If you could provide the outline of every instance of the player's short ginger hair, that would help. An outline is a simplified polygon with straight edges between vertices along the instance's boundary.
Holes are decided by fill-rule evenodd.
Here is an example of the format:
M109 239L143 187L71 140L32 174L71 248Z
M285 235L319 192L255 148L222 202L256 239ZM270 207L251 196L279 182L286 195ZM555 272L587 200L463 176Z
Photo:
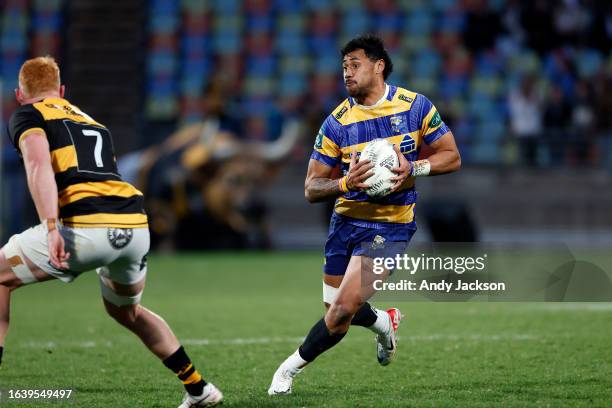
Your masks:
M24 62L19 72L19 85L27 97L33 97L49 91L57 91L60 87L60 70L54 58L47 56L30 59Z

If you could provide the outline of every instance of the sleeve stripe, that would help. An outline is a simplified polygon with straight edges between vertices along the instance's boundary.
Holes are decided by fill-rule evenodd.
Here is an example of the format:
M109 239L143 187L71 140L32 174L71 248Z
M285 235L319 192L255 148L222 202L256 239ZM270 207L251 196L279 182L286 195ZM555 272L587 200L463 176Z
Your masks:
M434 142L450 131L450 130L446 124L442 123L435 131L431 133L426 135L424 138L425 143L430 144Z
M335 167L336 166L338 162L338 158L330 157L319 152L315 150L315 151L312 152L311 158L331 167Z
M321 153L327 156L334 157L338 156L340 153L340 149L336 143L329 138L327 136L323 135L322 146L321 148L317 148L316 150Z
M44 136L46 135L45 130L39 127L34 127L36 128L31 128L26 130L19 135L18 138L18 144L21 145L21 142L28 136L35 133L42 133L43 137Z

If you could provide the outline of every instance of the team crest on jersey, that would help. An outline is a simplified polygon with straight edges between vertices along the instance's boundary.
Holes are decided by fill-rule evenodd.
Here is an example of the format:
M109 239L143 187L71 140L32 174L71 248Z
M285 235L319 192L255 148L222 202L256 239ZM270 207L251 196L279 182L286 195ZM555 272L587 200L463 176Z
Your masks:
M392 116L390 117L390 121L392 129L395 133L408 133L408 128L405 119L406 118L402 115L395 115L397 116Z
M316 138L315 143L314 145L315 149L321 149L323 146L323 135L321 131L320 130Z
M412 152L416 149L416 142L408 135L409 134L405 135L399 147L401 153L406 154Z
M113 248L117 249L121 249L127 246L131 242L133 235L133 230L130 228L109 228L107 235L109 242Z
M371 247L372 250L380 249L384 248L385 244L385 238L379 235L376 235L373 240Z

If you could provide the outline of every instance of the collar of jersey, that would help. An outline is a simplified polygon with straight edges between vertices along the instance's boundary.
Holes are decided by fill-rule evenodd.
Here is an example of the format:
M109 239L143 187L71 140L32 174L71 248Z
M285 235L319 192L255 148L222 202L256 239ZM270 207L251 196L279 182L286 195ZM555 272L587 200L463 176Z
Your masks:
M390 88L388 84L385 84L385 91L383 95L377 102L372 105L362 105L355 102L355 106L360 108L363 109L373 109L377 107L385 101L383 100L387 99L387 97L389 93Z
M65 99L64 98L56 97L46 97L48 98L44 98L42 101L46 100L61 101L65 101Z
M64 98L56 97L47 97L40 100L39 101L33 102L33 104L37 103L41 103L46 101L51 102L64 102L65 104L66 100Z

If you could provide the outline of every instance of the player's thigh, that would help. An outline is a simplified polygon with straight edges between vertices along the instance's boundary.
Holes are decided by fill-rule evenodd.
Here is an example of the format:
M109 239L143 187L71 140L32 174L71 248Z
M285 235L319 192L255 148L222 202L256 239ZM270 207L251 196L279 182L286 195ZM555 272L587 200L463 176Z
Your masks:
M354 233L355 227L343 221L340 217L332 216L329 233L325 245L325 260L323 268L323 300L326 307L330 305L337 295L337 293L345 274L351 258L352 248L350 241L350 237Z
M54 277L44 270L45 267L52 268L48 263L48 257L46 237L46 233L42 233L33 229L29 229L20 234L17 234L11 237L5 246L0 249L0 284L13 289L29 284L54 279ZM39 254L39 256L28 256L26 255L33 252Z
M352 256L360 256L361 260L359 267L359 272L361 291L361 296L365 302L375 294L375 282L380 280L384 281L391 272L384 267L388 258L394 259L404 254L411 239L416 231L416 224L414 223L404 224L392 225L381 228L374 228L362 229L358 231L358 235L355 239L359 244L354 246Z
M117 250L121 251L119 256L111 263L96 270L99 276L101 292L106 304L110 304L107 309L115 307L132 307L139 304L144 290L147 267L147 263L146 256L148 252L150 242L148 229L144 228L130 230L130 235L129 242L122 241L124 246Z
M333 304L341 305L348 310L356 310L373 296L375 292L372 280L381 278L384 280L390 271L385 271L383 275L377 274L373 274L373 259L363 255L353 255L347 267L346 272L338 289Z
M337 295L340 286L345 275L334 275L324 274L323 279L323 300L325 308L328 309L331 304L335 299Z
M346 269L346 272L338 289L336 297L333 303L342 305L350 310L357 308L365 301L362 297L361 292L361 274L363 258L362 256L352 256Z
M141 280L131 284L122 284L111 280L101 275L100 276L100 285L103 302L107 313L120 321L125 323L132 322L136 319L137 309L140 303L145 284L145 277L143 276Z

